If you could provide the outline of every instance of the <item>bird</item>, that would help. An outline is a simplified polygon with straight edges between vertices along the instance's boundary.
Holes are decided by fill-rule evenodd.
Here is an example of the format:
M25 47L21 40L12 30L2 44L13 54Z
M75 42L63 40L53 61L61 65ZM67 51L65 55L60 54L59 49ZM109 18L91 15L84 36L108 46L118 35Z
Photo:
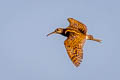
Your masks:
M64 44L69 57L74 65L77 67L81 64L83 57L83 48L84 44L86 41L87 40L92 40L97 42L101 42L102 40L94 38L93 35L90 35L86 32L88 32L86 25L79 21L73 18L68 18L69 26L66 28L60 28L54 29L56 30L52 32L47 35L48 36L52 34L60 34L68 38L64 41Z

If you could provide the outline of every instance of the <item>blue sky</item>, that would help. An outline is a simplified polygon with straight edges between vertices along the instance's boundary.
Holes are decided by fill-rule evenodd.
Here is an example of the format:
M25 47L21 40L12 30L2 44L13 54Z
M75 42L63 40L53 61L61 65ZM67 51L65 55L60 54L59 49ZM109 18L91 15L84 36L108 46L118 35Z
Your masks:
M1 0L0 3L0 80L74 80L102 80L119 80L120 78L119 73L120 75L120 60L119 56L120 56L119 46L120 36L119 38L120 30L120 9L119 0ZM104 41L100 44L92 41L86 41L84 48L84 56L82 64L77 68L73 65L68 56L65 49L64 45L64 41L66 38L60 35L52 35L49 37L45 37L48 33L59 27L66 28L69 24L67 20L70 17L74 18L86 24L88 29L88 33L94 35L94 37L102 39Z

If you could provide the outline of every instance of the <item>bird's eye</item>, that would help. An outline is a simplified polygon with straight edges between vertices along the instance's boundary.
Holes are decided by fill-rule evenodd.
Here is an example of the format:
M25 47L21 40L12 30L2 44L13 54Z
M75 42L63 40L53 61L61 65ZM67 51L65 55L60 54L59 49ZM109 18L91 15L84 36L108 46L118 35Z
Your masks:
M56 31L59 31L59 29L56 29Z

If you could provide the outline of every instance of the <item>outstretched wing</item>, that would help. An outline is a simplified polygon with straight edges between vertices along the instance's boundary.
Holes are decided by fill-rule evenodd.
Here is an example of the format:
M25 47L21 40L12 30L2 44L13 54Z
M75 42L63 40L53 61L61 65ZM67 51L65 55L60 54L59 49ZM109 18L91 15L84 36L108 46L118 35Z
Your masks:
M64 44L66 49L69 56L69 57L75 66L77 67L81 64L79 63L82 62L83 56L83 47L86 39L85 36L86 35L80 34L79 35L74 33L70 33L69 37L64 41Z
M72 18L68 18L68 20L70 24L67 28L73 28L79 31L84 34L88 33L87 32L87 28L86 25L83 24L83 23L76 20Z

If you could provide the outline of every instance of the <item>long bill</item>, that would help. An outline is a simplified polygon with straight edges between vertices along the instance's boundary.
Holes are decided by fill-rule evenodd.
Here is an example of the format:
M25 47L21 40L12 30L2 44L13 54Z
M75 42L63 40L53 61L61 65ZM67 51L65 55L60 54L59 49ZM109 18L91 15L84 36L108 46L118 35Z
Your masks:
M48 36L57 32L52 32L47 35Z

